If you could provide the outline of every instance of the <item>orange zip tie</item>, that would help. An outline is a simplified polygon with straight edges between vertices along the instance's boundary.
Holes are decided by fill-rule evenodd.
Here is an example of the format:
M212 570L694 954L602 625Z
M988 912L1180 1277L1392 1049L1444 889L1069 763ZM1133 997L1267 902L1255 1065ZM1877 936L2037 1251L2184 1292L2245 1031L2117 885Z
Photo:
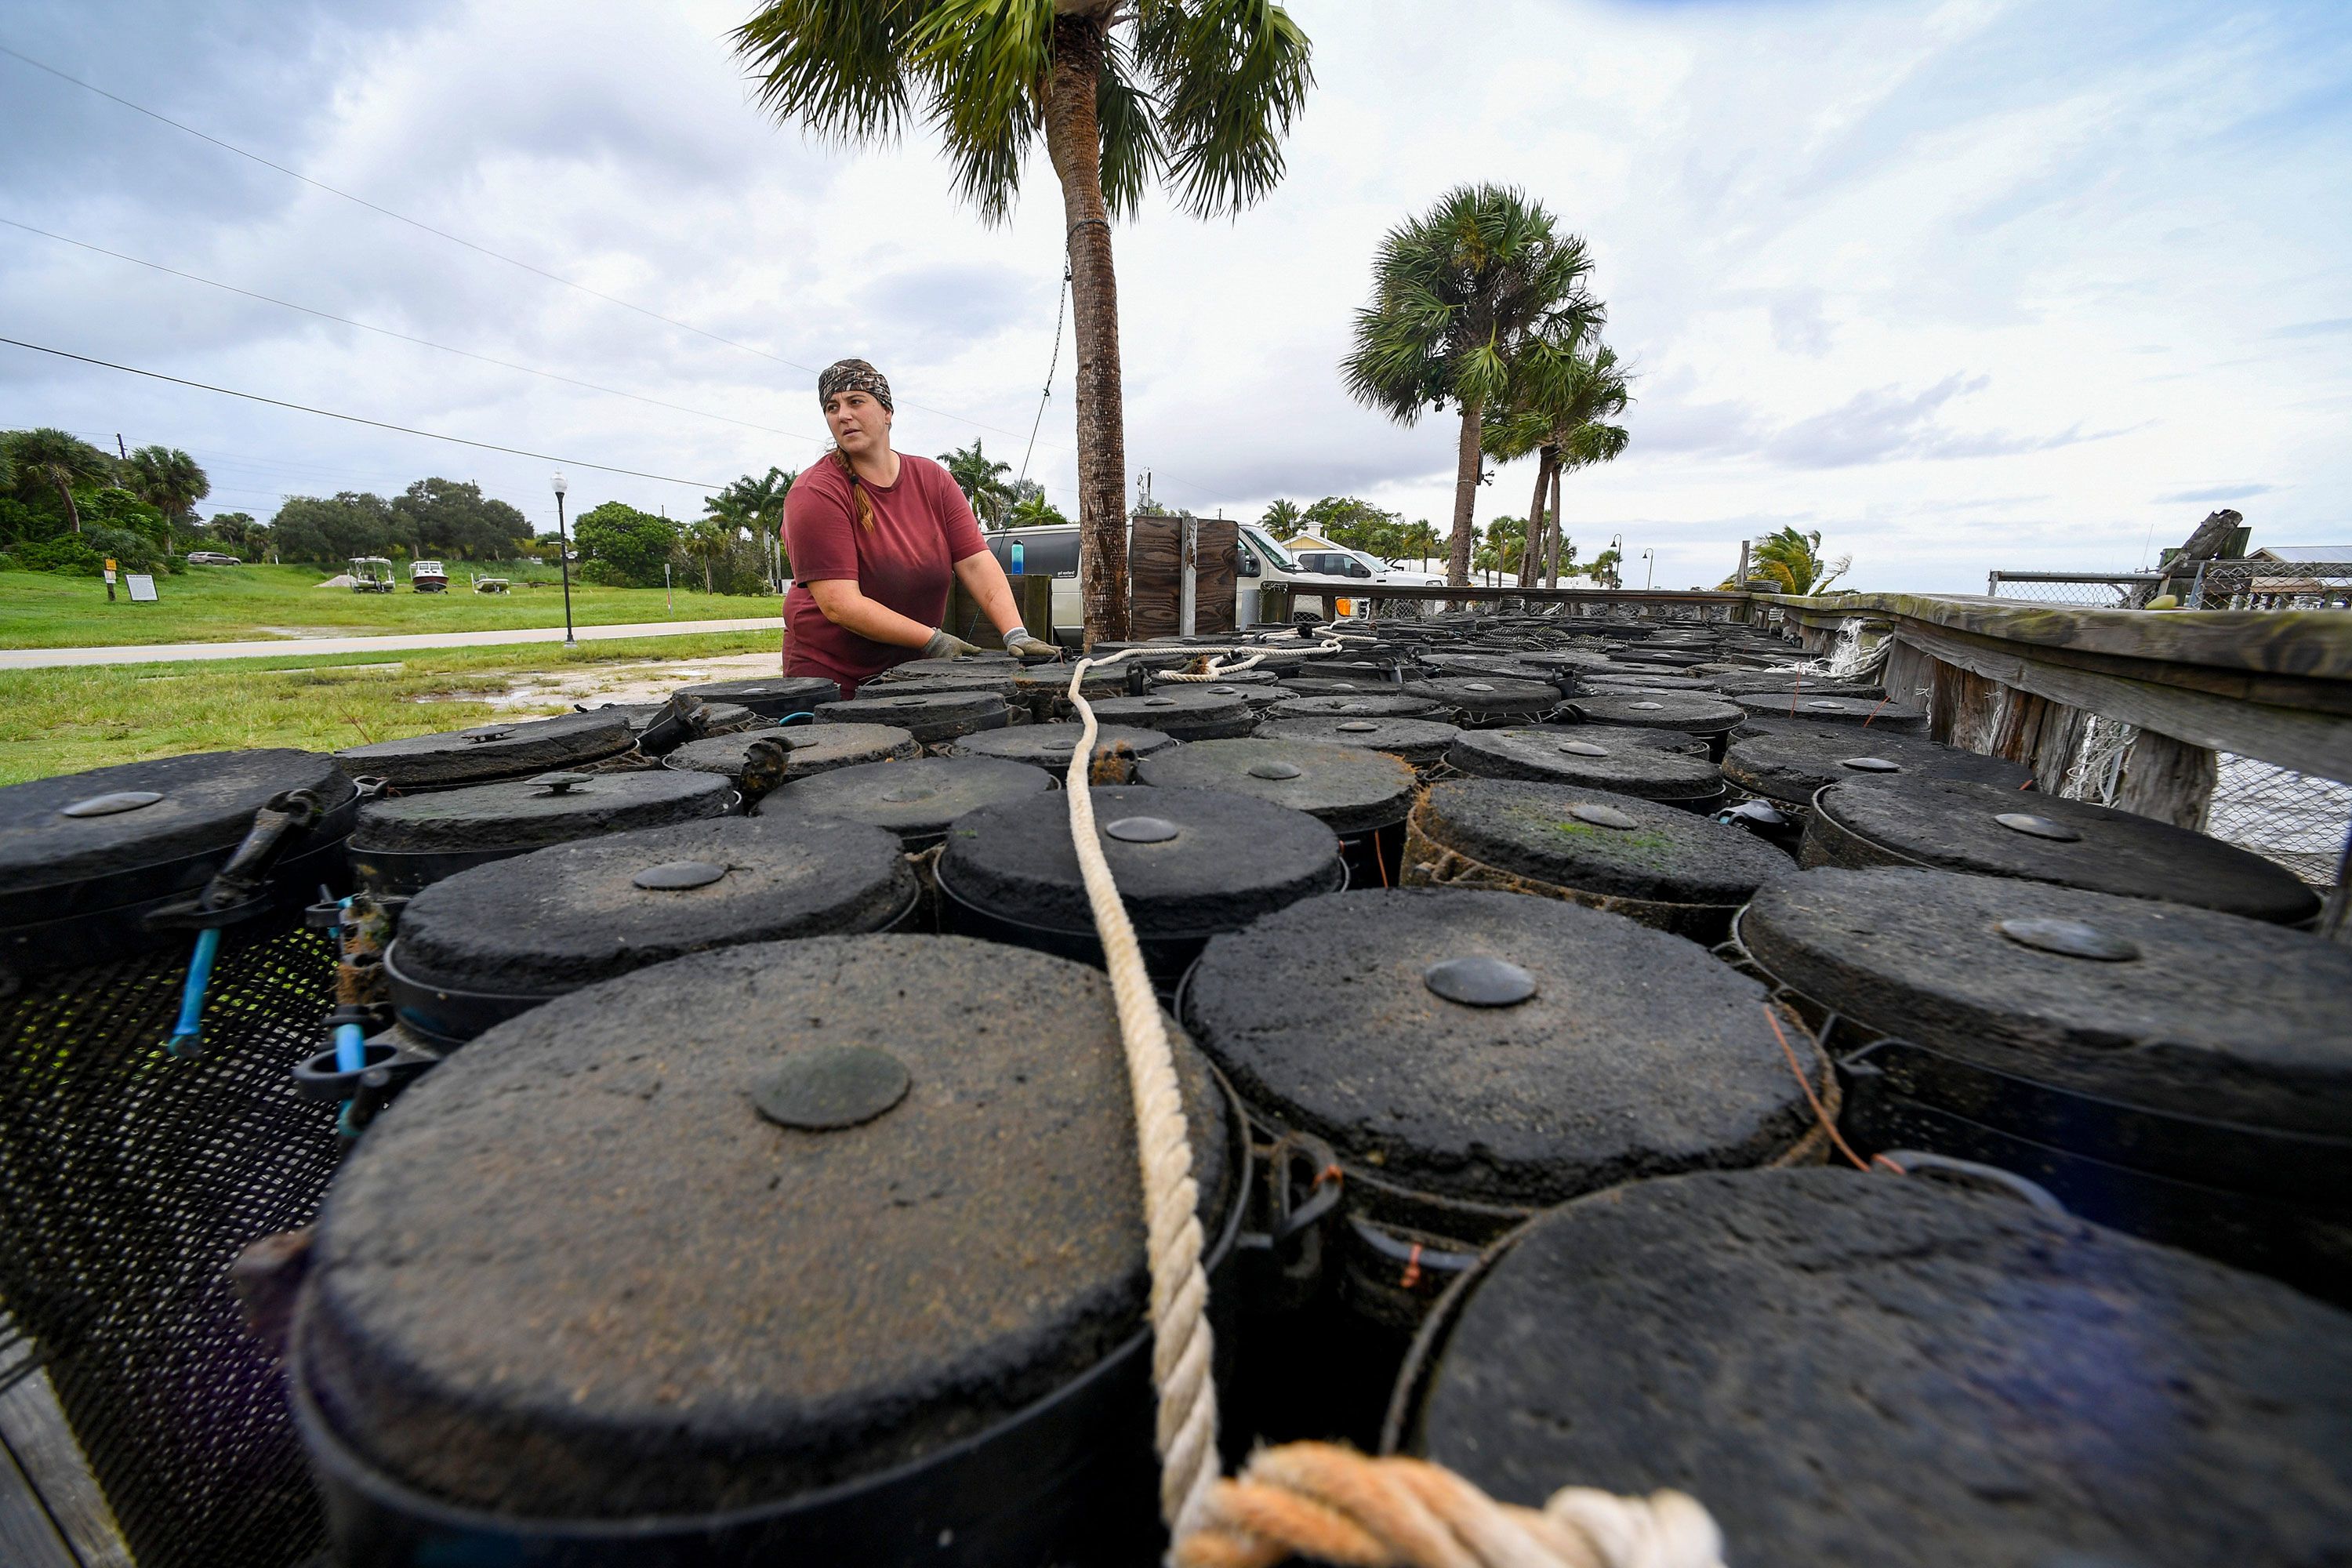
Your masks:
M1423 1249L1423 1244L1416 1242L1412 1247L1406 1267L1400 1279L1400 1289L1412 1289L1419 1283L1421 1276L1420 1258Z
M1856 1154L1842 1137L1803 1070L1772 1005L1768 1001L1762 1007L1786 1058L1820 1124L1841 1152L1859 1170L1867 1171L1872 1167Z
M1867 728L1871 722L1892 698L1891 692L1884 696L1864 722L1863 728Z

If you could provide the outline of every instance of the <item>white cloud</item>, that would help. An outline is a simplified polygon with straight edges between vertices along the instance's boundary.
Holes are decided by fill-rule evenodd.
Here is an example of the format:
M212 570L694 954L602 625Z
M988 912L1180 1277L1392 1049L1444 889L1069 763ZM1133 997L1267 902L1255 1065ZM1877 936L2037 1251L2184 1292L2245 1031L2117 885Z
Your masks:
M2348 377L2337 346L2352 315L2352 213L2335 196L2352 150L2352 28L2336 7L2200 5L1502 3L1433 13L1403 0L1296 0L1317 49L1318 85L1277 193L1235 222L1196 223L1157 206L1118 232L1129 464L1173 504L1251 512L1273 496L1355 491L1415 516L1449 516L1454 428L1444 416L1402 430L1347 400L1336 371L1381 231L1465 179L1520 184L1592 244L1613 342L1639 374L1628 457L1567 487L1579 539L1656 549L1661 584L1715 582L1759 528L1820 528L1863 586L1973 588L1989 567L2127 567L2226 497L2271 541L2340 535ZM763 352L745 352L603 302L343 202L0 58L0 214L342 315L780 431L677 414L408 346L0 229L6 335L399 423L700 480L809 459L821 425L804 366L858 352L884 364L899 394L901 446L929 453L978 437L1018 465L1052 352L1063 216L1042 158L1012 224L992 231L959 205L919 127L898 148L847 153L772 126L753 108L724 41L745 0L666 7L441 0L361 27L320 6L256 0L205 9L56 4L12 14L12 46L398 211ZM188 447L213 468L219 505L264 512L283 489L390 489L427 472L471 478L546 518L545 463L471 452L0 351L0 423L44 422ZM1033 472L1069 500L1073 352L1066 327ZM691 489L596 476L584 495L694 510ZM1528 476L1513 468L1479 493L1480 519L1524 509Z

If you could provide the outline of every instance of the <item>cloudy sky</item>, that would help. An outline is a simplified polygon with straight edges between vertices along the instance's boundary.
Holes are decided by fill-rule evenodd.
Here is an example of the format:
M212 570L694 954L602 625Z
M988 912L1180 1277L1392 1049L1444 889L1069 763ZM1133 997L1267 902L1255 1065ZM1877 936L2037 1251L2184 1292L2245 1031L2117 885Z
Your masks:
M1567 482L1569 529L1587 554L1616 534L1664 587L1712 583L1732 569L1741 537L1788 524L1822 531L1858 586L1980 591L1988 568L2127 570L2221 503L2244 511L2261 544L2352 541L2352 6L2315 4L1533 0L1471 5L1296 0L1318 79L1280 190L1238 221L1194 222L1157 205L1118 232L1130 464L1169 505L1254 517L1271 497L1353 493L1441 524L1450 512L1453 429L1442 416L1403 430L1347 399L1336 370L1381 233L1463 180L1518 184L1591 242L1613 344L1639 373L1628 456ZM610 498L691 515L708 483L811 459L823 434L807 367L861 353L893 377L901 449L932 454L973 439L1019 467L1054 349L1062 215L1041 155L1013 222L992 230L958 205L927 141L862 152L819 145L755 110L724 39L749 3L482 0L338 5L290 0L15 0L0 21L0 46L400 216L370 210L0 54L0 218L138 260L0 226L0 336L369 418L665 477L574 473L574 508ZM268 516L282 494L396 489L426 473L474 479L551 526L547 463L319 418L0 346L0 421L188 447L214 475L213 507ZM1066 337L1030 471L1072 508L1071 352ZM1517 464L1480 493L1479 520L1524 512L1533 470Z

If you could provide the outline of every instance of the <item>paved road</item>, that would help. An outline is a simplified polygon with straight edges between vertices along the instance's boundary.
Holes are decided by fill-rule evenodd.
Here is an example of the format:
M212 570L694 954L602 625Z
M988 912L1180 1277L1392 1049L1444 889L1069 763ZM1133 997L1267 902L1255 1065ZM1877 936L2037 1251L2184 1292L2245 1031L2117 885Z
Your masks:
M277 639L256 641L23 649L0 649L0 668L28 668L312 655L445 649L453 647L562 642L563 630L558 627L415 635L388 635ZM743 619L581 626L574 632L578 641L588 641L741 631L772 631L782 637L781 616Z

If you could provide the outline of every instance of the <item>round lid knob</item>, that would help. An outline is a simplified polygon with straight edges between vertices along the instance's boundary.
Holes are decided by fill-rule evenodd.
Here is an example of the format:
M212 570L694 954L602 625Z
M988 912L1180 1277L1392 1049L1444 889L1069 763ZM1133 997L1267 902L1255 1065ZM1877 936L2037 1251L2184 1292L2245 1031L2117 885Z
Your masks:
M1635 701L1628 706L1637 710L1657 710L1663 709L1664 705L1654 701Z
M1278 761L1264 761L1253 764L1246 770L1250 776L1265 780L1288 780L1302 776L1302 770L1293 763Z
M1145 698L1141 705L1157 707L1176 705L1176 700L1173 697L1159 696Z
M1358 720L1344 721L1335 726L1338 731L1351 732L1369 732L1378 730L1378 724L1369 721Z
M1439 961L1423 971L1426 987L1441 998L1465 1005L1485 1007L1510 1006L1526 1001L1537 994L1537 982L1527 970L1503 960L1484 956L1467 956Z
M801 1131L825 1131L853 1127L871 1121L896 1107L908 1092L912 1078L903 1064L887 1052L868 1046L828 1046L794 1053L781 1068L762 1079L752 1089L753 1102L761 1114L778 1125Z
M509 738L514 731L508 728L490 727L461 732L462 738L468 742L477 743L496 741Z
M1832 710L1842 708L1843 704L1834 700L1823 699L1808 700L1803 706L1815 710Z
M924 705L924 699L919 695L899 698L894 701L893 706L899 708L917 708Z
M1570 815L1577 820L1591 825L1620 830L1633 829L1639 826L1635 818L1619 809L1601 804L1580 803L1570 806Z
M2081 921L2057 918L2012 918L1995 921L1995 929L2003 936L2021 945L2058 955L2103 962L2124 962L2138 958L2142 952L2136 943Z
M1363 713L1370 710L1368 704L1357 702L1350 702L1340 705L1336 711L1345 713Z
M1488 682L1464 682L1464 689L1483 692L1491 691L1496 689Z
M1165 818L1148 816L1134 816L1118 819L1105 826L1102 831L1108 837L1128 843L1158 843L1172 840L1179 836L1180 829L1176 824Z
M2000 813L1993 819L2004 827L2021 834L2059 842L2078 842L2082 837L2079 832L2048 817L2024 813Z
M1563 753L1589 757L1605 757L1611 753L1604 748L1588 742L1574 741L1559 744L1557 749Z
M105 816L140 809L164 799L163 793L152 791L121 791L99 795L76 801L61 808L60 815L69 817L79 818Z
M1900 766L1892 761L1874 756L1858 756L1841 760L1839 765L1847 769L1859 772L1882 773L1901 772Z
M881 794L879 797L883 801L900 804L916 802L931 798L938 793L933 787L919 784L910 784L897 786Z
M593 775L568 772L553 772L535 776L530 783L544 788L551 794L560 795L567 794L572 788L586 784Z
M685 890L709 885L726 875L729 868L721 864L689 859L661 863L646 868L632 877L633 886L650 890Z
M1204 689L1213 693L1226 695L1237 694L1241 689L1231 685L1214 685Z

